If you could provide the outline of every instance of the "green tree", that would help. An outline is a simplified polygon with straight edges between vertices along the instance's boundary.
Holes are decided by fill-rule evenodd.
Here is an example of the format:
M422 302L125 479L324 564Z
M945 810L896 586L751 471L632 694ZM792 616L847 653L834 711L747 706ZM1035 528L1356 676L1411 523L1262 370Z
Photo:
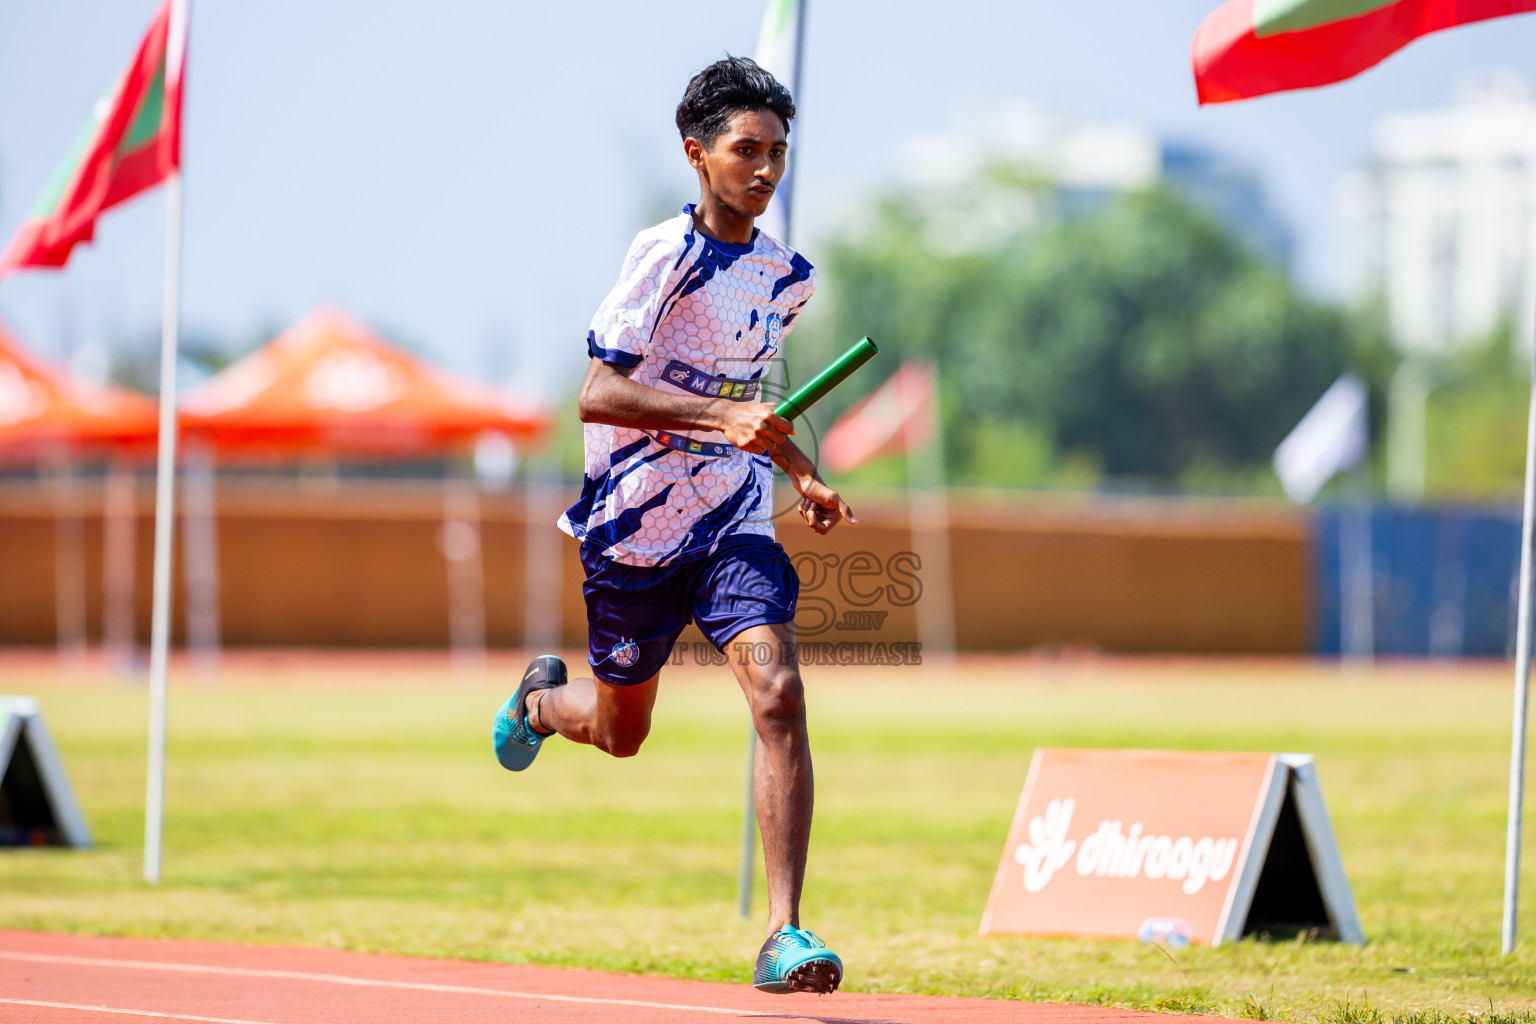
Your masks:
M1343 312L1304 298L1283 274L1169 190L1158 188L1112 198L1093 212L1015 234L985 249L951 256L925 241L934 227L916 203L886 202L867 233L833 247L827 265L834 337L872 335L893 358L925 356L940 366L951 461L956 479L1001 484L1039 482L1020 478L1042 462L1038 454L1010 461L1008 454L1046 449L1053 465L1090 464L1111 475L1144 478L1165 485L1212 471L1250 477L1267 465L1275 446L1350 361L1355 329Z
M1513 324L1504 324L1486 338L1432 364L1432 373L1439 385L1428 396L1425 423L1425 490L1428 497L1439 500L1518 500L1522 492L1526 446L1527 413L1531 399L1531 379L1526 369L1527 356L1518 348Z

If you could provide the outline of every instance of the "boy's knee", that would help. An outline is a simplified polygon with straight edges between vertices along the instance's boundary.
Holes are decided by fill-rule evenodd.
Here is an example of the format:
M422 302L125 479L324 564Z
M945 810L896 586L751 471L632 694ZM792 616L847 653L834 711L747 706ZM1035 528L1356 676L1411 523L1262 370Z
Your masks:
M784 724L790 724L803 721L805 714L805 705L803 683L797 670L790 668L774 668L767 671L757 686L754 714L760 722Z
M617 723L599 732L594 738L594 745L610 755L619 758L633 757L638 753L648 735L649 722L636 724Z
M610 738L599 744L599 748L608 754L617 758L628 758L637 755L643 743L643 738L629 738Z

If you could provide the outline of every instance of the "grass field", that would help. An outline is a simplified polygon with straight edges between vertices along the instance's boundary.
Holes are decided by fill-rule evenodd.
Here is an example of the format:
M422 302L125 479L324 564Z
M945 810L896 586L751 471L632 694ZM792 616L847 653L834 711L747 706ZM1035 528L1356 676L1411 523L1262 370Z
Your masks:
M818 796L804 919L846 958L849 988L1073 1001L1243 1016L1370 1023L1373 1013L1520 1011L1536 1007L1536 914L1526 911L1528 941L1512 960L1498 956L1510 675L1503 665L1390 667L1349 679L1332 666L1285 662L1031 661L968 662L954 677L924 680L914 669L823 669L809 674ZM664 681L652 737L638 758L622 762L555 740L527 776L502 772L489 753L489 717L522 668L509 659L472 683L418 657L398 663L244 659L227 667L217 685L172 685L165 882L156 890L140 882L146 694L92 674L60 675L48 661L0 660L0 691L39 697L99 844L91 851L19 850L0 852L0 927L278 943L600 968L744 982L761 936L761 912L748 924L734 916L735 880L746 715L725 669L678 669ZM1370 945L1253 941L1174 954L1134 942L979 938L975 932L1033 747L1047 745L1313 751Z

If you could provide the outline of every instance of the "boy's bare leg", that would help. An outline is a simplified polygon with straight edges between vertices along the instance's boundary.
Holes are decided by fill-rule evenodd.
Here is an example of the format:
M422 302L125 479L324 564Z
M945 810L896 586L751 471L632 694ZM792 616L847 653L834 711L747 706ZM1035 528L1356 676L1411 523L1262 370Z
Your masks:
M762 837L769 902L768 934L787 924L799 928L799 907L807 858L814 800L814 786L803 687L794 650L793 623L754 626L737 635L725 648L731 665L748 700L759 740L754 761L754 789L757 818ZM772 652L765 660L761 656L765 650Z
M529 724L540 732L554 731L571 741L593 745L615 757L630 757L637 753L648 734L659 681L659 673L642 683L621 686L586 677L571 680L562 686L536 691L527 698Z

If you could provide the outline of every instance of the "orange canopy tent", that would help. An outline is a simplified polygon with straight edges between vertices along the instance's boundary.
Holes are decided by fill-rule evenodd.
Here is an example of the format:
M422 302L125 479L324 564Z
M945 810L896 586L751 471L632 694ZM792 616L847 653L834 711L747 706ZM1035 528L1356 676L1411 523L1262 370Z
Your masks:
M544 412L519 406L495 388L446 373L389 344L338 309L321 309L305 317L263 348L218 373L185 395L179 404L183 435L209 444L222 454L231 452L293 455L320 450L331 455L399 457L427 454L473 440L486 431L497 431L522 440L534 440L548 425Z
M188 521L188 574L200 580L189 592L189 618L211 623L194 645L211 653L217 646L217 542L213 534L212 457L197 457L198 450L221 457L290 458L314 453L337 457L409 458L442 453L493 432L526 442L536 441L549 424L546 412L519 406L496 388L448 374L394 347L338 309L321 309L308 315L258 351L218 373L182 397L179 406L182 433L188 443L188 475L202 498L187 505L201 510ZM463 654L466 664L484 664L484 609L477 491L451 476L444 481L445 524L440 543L449 565L450 639L456 658Z
M87 453L94 449L147 449L157 435L156 409L152 400L112 385L91 389L75 383L63 369L45 362L25 350L5 328L0 325L0 462L35 461L54 452Z
M55 613L59 648L68 655L83 649L86 639L85 547L82 498L77 486L75 459L97 455L114 455L104 489L103 586L103 620L108 648L121 654L133 644L134 472L119 457L148 455L158 434L156 403L142 395L113 386L87 387L77 383L63 370L29 353L4 327L0 325L0 465L52 463L55 510Z

